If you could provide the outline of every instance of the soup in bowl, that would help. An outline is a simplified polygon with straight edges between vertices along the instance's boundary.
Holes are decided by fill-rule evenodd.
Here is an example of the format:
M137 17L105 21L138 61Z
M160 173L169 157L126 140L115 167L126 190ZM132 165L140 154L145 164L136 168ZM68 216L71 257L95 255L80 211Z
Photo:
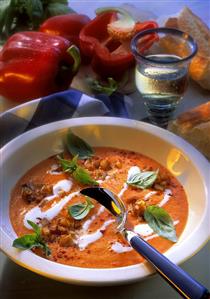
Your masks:
M181 139L166 131L150 125L134 121L111 118L84 118L53 123L33 130L15 139L3 148L4 192L2 217L3 221L2 229L4 238L3 249L12 259L36 272L56 279L83 284L109 284L125 282L143 278L154 272L141 256L137 254L116 230L116 222L112 215L95 201L80 194L79 191L88 185L96 185L109 189L125 202L129 224L145 240L172 259L174 263L179 263L191 256L208 238L208 233L204 229L207 218L207 204L206 185L207 173L202 166L208 163L199 153ZM69 141L63 148L63 139ZM18 173L14 173L14 169L18 169ZM193 187L196 180L196 189ZM198 237L195 241L195 233ZM197 198L199 193L199 203Z

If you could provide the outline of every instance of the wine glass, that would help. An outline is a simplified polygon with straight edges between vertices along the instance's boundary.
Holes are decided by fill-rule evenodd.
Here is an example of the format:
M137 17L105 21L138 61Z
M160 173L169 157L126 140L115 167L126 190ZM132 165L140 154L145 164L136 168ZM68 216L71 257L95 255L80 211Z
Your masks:
M139 33L134 36L131 42L131 48L136 60L135 80L137 89L142 95L146 108L150 122L161 127L167 127L168 123L172 118L175 110L178 104L183 97L185 91L186 91L188 80L188 73L189 65L191 60L197 52L197 45L191 36L186 33L173 28L156 28L154 29L146 30Z

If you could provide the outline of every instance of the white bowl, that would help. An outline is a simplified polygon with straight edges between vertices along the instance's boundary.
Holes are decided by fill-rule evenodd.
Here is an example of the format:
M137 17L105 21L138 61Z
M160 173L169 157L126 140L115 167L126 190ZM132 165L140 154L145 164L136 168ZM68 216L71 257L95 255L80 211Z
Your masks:
M209 163L198 151L182 139L167 131L145 123L126 119L106 117L88 117L54 122L32 130L16 138L0 150L2 167L1 176L2 188L0 216L1 220L1 246L4 253L21 266L37 273L53 279L71 283L87 285L97 285L120 284L143 279L155 271L146 263L125 267L106 269L93 269L68 266L49 261L36 255L30 251L20 251L12 247L12 243L16 236L9 218L9 203L11 190L19 178L34 165L48 157L61 151L61 141L68 128L81 137L86 139L92 146L108 146L131 150L142 153L154 159L169 169L183 185L187 194L189 203L189 215L186 227L178 242L165 253L168 258L178 265L189 258L201 249L209 238L209 206L208 201L209 177Z

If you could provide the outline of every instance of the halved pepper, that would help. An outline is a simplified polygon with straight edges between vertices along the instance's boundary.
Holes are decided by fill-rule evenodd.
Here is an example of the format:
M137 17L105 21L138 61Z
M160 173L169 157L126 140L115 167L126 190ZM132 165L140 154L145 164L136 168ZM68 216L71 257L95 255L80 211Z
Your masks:
M79 34L81 30L86 24L90 22L90 18L88 16L80 14L72 13L68 14L55 16L49 18L40 26L39 31L47 33L51 35L56 35L61 36L67 39L72 42L79 47Z
M16 33L8 39L0 53L0 95L16 101L24 101L48 95L58 91L67 89L78 69L80 62L80 57L78 48L65 38L57 36L52 36L41 32L25 31L27 32Z
M133 23L133 26L125 30L115 27L109 26L118 22L118 17L117 13L119 9L115 10L101 13L94 19L86 25L83 28L80 32L79 39L80 37L80 48L83 54L84 55L88 56L91 61L92 66L95 72L99 74L102 77L113 77L117 79L120 78L127 69L135 64L135 60L130 48L130 42L132 37L138 32L148 29L154 28L158 26L156 22L152 21L142 22Z

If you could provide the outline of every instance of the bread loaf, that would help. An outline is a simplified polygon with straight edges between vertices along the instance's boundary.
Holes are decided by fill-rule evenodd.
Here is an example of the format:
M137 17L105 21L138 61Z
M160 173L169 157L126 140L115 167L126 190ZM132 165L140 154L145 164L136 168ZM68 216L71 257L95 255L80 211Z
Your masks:
M182 137L197 148L200 151L210 160L210 101L193 109L187 112L182 113L176 120L170 123L168 129L178 135Z
M192 60L189 70L190 75L192 79L196 81L199 85L205 89L210 90L210 30L206 24L188 8L186 6L176 18L170 18L166 21L165 26L168 27L176 28L189 34L194 38L198 45L198 51L196 55Z

